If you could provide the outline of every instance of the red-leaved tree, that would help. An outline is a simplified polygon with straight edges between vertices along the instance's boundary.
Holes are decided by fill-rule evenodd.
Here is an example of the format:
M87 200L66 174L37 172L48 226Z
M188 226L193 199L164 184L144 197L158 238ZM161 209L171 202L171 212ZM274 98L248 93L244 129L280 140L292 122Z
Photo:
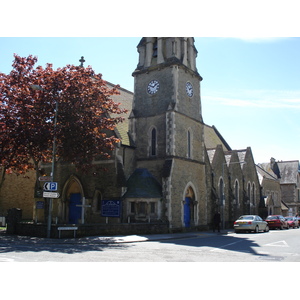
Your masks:
M39 162L50 162L52 158L52 145L55 138L57 149L55 155L55 160L60 159L66 162L72 163L79 167L83 167L91 163L96 156L108 157L110 152L119 140L111 133L118 123L123 121L123 116L112 118L111 114L121 114L127 112L112 100L111 96L118 94L118 85L111 89L106 86L101 74L96 74L92 68L70 65L54 70L50 63L44 68L40 66L34 68L38 58L32 56L22 57L15 55L12 71L8 75L0 73L0 165L1 171L0 188L3 183L5 173L10 172L24 173L29 169L38 169Z

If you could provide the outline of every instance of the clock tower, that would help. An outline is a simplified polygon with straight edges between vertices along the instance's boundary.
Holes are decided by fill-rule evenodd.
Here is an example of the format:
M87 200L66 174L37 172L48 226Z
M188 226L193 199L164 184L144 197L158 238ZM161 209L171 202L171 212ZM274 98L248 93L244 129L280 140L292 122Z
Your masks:
M186 227L198 227L206 223L206 198L203 126L200 95L200 83L202 79L197 70L196 65L197 50L194 45L194 38L176 37L143 37L137 47L139 55L139 61L136 69L133 73L134 79L134 97L129 130L136 147L135 153L137 168L147 169L160 183L162 187L162 210L159 214L168 220L171 229Z

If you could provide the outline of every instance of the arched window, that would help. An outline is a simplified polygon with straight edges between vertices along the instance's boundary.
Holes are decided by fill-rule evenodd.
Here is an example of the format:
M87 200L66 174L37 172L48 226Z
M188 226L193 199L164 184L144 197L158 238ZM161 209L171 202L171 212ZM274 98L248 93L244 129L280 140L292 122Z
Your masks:
M99 212L101 211L102 199L102 193L98 190L96 190L93 198L93 212Z
M239 184L238 180L235 181L234 194L236 202L236 204L239 204Z
M251 205L252 201L251 197L252 195L251 190L251 186L250 182L248 182L247 187L247 194L249 201L248 210L249 208L249 214L251 214Z
M155 38L153 44L153 57L157 57L157 49L158 45L157 44L157 38Z
M222 177L220 180L219 189L220 205L221 206L226 203L222 203L224 202L223 201L225 202L224 191L224 182Z
M254 206L255 204L255 183L253 183L252 188L252 202Z
M154 127L151 131L151 135L150 148L150 155L152 156L156 156L157 154L157 132L155 128Z
M250 182L248 182L247 189L247 195L249 199L249 200L251 204L251 199L252 201L251 196L251 186Z
M187 134L187 157L190 158L192 157L192 136L191 131L192 130L188 129Z

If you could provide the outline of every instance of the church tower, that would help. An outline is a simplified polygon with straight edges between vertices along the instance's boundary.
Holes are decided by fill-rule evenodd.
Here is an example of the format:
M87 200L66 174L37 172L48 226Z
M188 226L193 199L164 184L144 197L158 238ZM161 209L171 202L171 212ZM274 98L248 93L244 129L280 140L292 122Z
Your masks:
M194 38L176 37L143 37L137 47L139 55L139 61L136 69L133 74L135 80L134 87L134 96L132 112L130 116L130 134L136 146L136 155L137 168L145 168L158 180L162 187L162 202L160 215L168 221L171 229L186 227L200 227L206 223L206 198L203 126L200 95L200 83L202 79L197 70L196 65L197 50L194 45Z

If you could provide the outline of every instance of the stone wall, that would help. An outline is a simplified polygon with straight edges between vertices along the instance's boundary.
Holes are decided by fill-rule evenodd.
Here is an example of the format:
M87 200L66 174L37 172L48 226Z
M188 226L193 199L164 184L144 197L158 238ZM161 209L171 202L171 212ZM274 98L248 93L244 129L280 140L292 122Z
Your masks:
M146 234L160 234L169 232L167 224L155 224L135 223L133 224L108 224L110 225L100 224L77 225L75 226L79 228L76 232L76 237L95 236L103 236L124 235L128 235L137 234L141 235ZM17 224L15 234L24 236L47 237L47 224L42 224L22 223L22 222ZM51 238L58 238L59 234L58 227L63 225L52 225L51 230ZM61 238L74 238L74 231L69 230L67 231L61 231Z
M18 208L22 209L22 213L23 219L28 219L32 220L33 216L34 198L34 190L36 179L36 175L35 171L28 171L25 175L7 174L2 188L0 191L0 215L6 215L8 209L14 208Z

